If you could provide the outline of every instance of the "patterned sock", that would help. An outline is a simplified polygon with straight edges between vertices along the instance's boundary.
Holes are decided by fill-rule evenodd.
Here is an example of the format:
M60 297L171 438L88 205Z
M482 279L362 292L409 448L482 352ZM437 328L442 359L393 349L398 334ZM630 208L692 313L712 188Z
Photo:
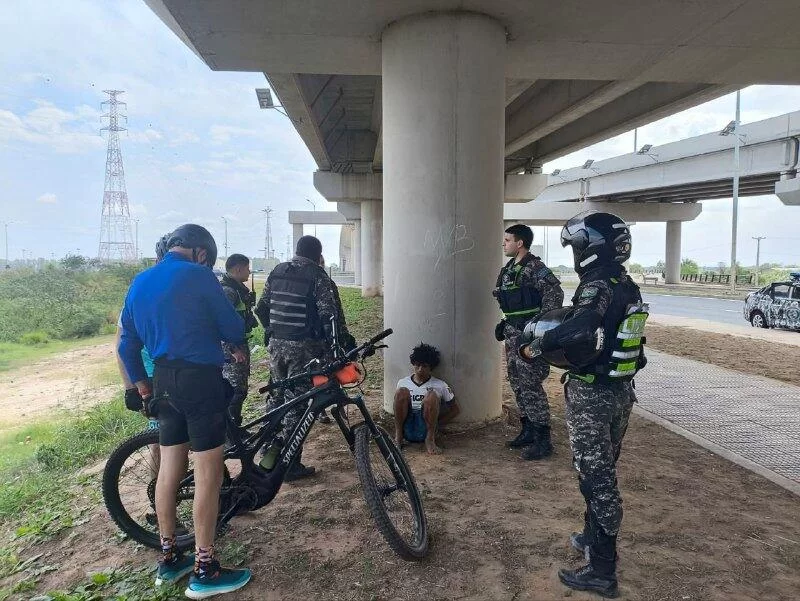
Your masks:
M177 556L178 552L176 545L176 538L174 534L170 536L160 536L162 555L162 562L167 563L174 561Z
M214 546L212 545L208 547L196 547L195 564L195 573L200 576L211 570L213 559L214 561Z

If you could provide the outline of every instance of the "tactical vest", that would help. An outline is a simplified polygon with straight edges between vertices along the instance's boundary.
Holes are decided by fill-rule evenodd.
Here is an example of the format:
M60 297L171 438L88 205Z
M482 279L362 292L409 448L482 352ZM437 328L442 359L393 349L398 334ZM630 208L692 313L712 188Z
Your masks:
M603 330L603 350L590 373L570 374L591 383L599 376L611 381L630 381L645 364L643 349L646 340L643 334L646 320L649 315L649 306L642 302L639 290L630 280L624 282L617 278L609 278L605 280L611 284L612 299L604 317Z
M324 334L316 306L315 289L320 268L311 264L299 267L288 262L277 265L268 277L268 283L270 296L269 313L269 322L270 334L272 338L289 340L324 339Z
M540 312L542 301L540 292L531 284L519 285L519 278L522 271L527 264L536 257L529 253L518 264L514 264L515 259L511 259L501 271L496 283L496 287L493 294L497 299L506 320L513 324L524 323Z

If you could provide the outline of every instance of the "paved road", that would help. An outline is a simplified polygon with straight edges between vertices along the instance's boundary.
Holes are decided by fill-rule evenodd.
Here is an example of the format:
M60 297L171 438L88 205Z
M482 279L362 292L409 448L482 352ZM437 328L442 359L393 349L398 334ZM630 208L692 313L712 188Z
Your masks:
M723 299L662 294L643 293L643 300L650 304L651 313L655 315L659 314L707 320L715 322L742 326L747 324L742 315L742 311L744 303L744 292L741 299ZM568 304L575 290L565 289L565 303Z

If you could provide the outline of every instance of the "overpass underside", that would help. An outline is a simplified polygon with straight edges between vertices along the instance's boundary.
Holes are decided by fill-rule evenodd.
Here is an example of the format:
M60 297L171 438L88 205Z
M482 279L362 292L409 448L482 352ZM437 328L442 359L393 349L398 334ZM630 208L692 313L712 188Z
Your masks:
M589 2L582 0L414 0L407 2L364 0L205 0L145 0L161 18L211 69L264 72L322 172L348 178L348 202L360 203L361 244L383 253L384 322L396 330L385 356L385 398L390 405L398 377L407 374L408 351L422 339L441 348L444 358L439 372L462 398L464 419L479 420L500 414L500 350L492 335L499 312L490 292L495 282L505 199L511 174L527 173L534 188L544 161L752 83L800 83L800 39L796 34L800 5L794 0L774 0L768 15L762 1L742 0L673 3L660 0ZM374 189L375 174L381 174L380 201Z

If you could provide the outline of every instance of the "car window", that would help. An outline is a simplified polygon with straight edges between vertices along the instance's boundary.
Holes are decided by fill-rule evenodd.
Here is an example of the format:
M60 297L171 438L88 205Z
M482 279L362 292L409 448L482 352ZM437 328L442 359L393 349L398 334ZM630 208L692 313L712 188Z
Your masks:
M789 292L790 286L786 284L782 284L780 285L775 285L773 288L773 294L774 298L789 298Z
M792 300L800 300L800 286L796 285L792 287L791 296Z

